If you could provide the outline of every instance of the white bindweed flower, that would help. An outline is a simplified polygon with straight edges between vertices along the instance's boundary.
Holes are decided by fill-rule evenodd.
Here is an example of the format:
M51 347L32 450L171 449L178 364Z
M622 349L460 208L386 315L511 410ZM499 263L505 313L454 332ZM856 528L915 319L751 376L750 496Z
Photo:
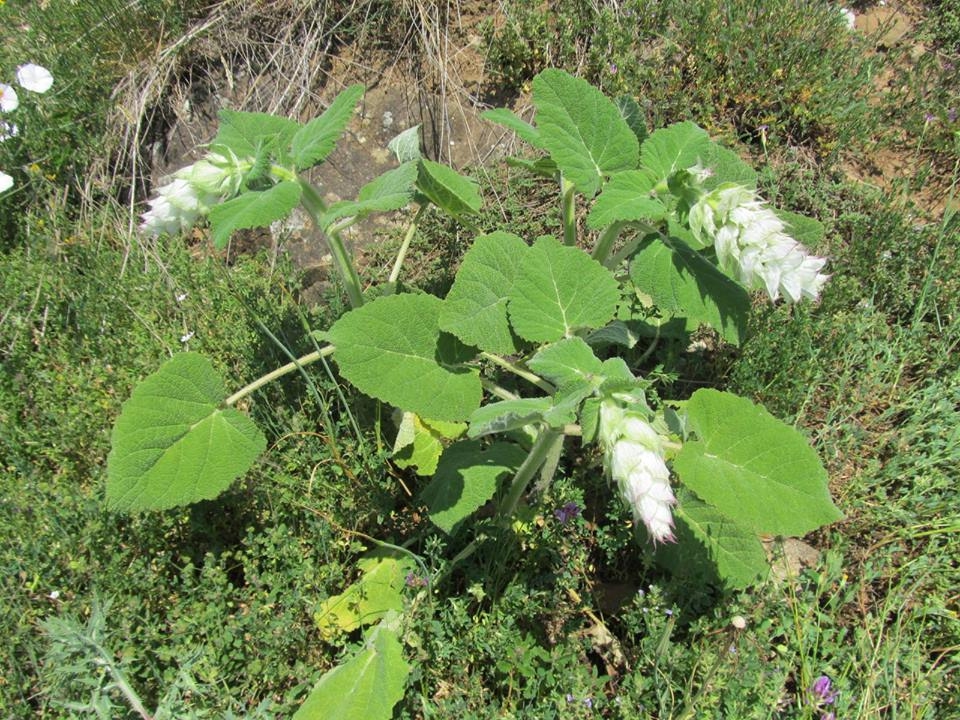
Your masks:
M8 174L4 172L0 171L0 193L4 192L9 189L14 185L14 181L12 177Z
M689 211L689 222L692 233L702 242L712 242L721 268L751 289L764 289L772 300L777 300L781 294L791 303L805 298L816 300L829 276L820 272L827 260L810 254L806 248L788 235L785 223L751 189L736 185L723 185L699 199Z
M19 67L16 74L18 83L27 90L38 93L44 93L49 90L53 83L53 75L44 67L32 63L28 63Z
M599 434L605 453L605 464L610 475L616 482L623 498L632 510L635 522L643 522L654 543L675 541L673 533L674 523L671 509L676 500L669 481L670 473L664 459L663 438L646 420L629 412L612 400L606 400L601 404Z
M14 88L8 84L0 83L0 109L4 112L10 112L17 109L19 105L19 98Z

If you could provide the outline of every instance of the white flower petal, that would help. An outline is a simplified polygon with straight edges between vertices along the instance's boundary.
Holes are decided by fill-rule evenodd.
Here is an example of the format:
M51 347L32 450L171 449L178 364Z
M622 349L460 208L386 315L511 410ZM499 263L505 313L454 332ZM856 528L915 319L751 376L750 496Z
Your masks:
M4 112L9 112L17 109L19 105L19 99L15 89L11 86L0 82L0 109Z
M32 63L28 63L19 67L17 71L17 80L20 85L26 89L38 93L44 93L49 90L53 83L53 76L46 68Z
M14 181L13 177L4 172L0 171L0 193L4 192L9 189L14 185Z

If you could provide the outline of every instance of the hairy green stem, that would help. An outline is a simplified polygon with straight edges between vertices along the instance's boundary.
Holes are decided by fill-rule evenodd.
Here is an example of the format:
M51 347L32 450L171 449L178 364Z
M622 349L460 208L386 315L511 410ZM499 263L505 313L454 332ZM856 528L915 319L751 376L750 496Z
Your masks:
M654 233L658 234L663 238L663 234L657 226L648 223L640 222L624 223L637 230L637 235L630 240L615 254L600 261L608 268L616 268L623 260L631 255L648 234Z
M344 284L352 308L358 308L364 304L361 283L355 267L346 248L338 228L332 227L325 233L333 256ZM302 177L298 179L302 189L301 203L312 219L317 231L324 232L319 222L321 214L326 210L326 206L315 187Z
M264 385L284 375L299 369L333 353L335 349L334 345L329 345L322 349L309 353L257 379L239 390L224 401L225 406L231 406Z
M591 254L592 258L601 263L605 262L621 232L629 223L625 222L614 222L603 230Z
M548 394L552 394L557 390L550 383L544 380L537 375L514 364L496 355L482 351L480 356L492 362L502 368L530 382Z
M412 239L419 225L419 222L428 205L424 204L418 210L411 224L406 232L389 277L387 282L395 283L398 278Z
M541 433L513 478L508 493L501 506L499 513L500 519L508 519L513 515L531 479L545 461L554 443L561 434L557 431L552 429L542 429Z
M561 188L562 218L564 233L564 243L569 246L575 246L577 241L575 203L575 188L573 184L561 176Z
M503 400L516 400L521 397L507 390L491 380L485 378L481 378L481 383L484 389L486 390L491 394Z

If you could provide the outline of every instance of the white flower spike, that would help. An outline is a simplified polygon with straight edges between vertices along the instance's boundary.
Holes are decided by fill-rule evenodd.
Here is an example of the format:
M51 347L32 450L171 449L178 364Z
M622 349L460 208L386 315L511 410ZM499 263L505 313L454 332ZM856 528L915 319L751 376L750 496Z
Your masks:
M17 81L21 86L30 91L38 93L44 93L49 90L53 83L53 76L46 68L32 63L28 63L19 67L17 71Z
M209 152L204 158L175 172L171 181L158 189L156 197L149 201L150 209L142 215L141 232L146 235L159 236L163 234L175 234L192 226L198 218L207 214L211 207L236 194L242 182L244 172L249 170L250 162L243 163L232 153Z
M616 481L622 496L633 512L635 522L643 522L654 543L674 542L672 508L676 500L669 481L670 473L664 459L663 439L646 420L625 410L613 400L606 400L601 404L599 434L605 453L605 462L609 475Z
M713 191L702 196L689 211L689 224L694 235L702 242L712 242L721 268L751 289L764 289L774 302L782 295L788 302L797 302L804 298L816 300L830 275L820 273L827 259L809 254L806 248L788 235L786 225L751 189L736 185L723 185Z

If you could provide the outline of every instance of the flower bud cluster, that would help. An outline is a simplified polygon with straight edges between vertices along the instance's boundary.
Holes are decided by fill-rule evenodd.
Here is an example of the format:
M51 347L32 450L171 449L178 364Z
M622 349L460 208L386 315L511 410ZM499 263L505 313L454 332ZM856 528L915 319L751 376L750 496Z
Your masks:
M810 254L806 248L787 234L784 222L750 188L727 184L703 195L689 210L689 224L694 236L702 242L712 242L721 268L751 289L764 289L774 302L782 294L791 303L805 298L816 300L829 276L820 272L827 260Z
M654 543L676 541L673 532L674 524L671 507L677 503L669 481L670 473L664 459L664 439L648 422L638 415L627 410L613 400L606 400L601 404L599 434L605 453L605 463L608 473L616 482L625 501L631 508L636 522L642 521Z
M249 163L244 164L230 151L210 152L202 159L175 172L172 181L160 187L155 197L149 201L150 209L142 215L141 232L146 235L159 236L163 234L175 234L192 227L198 218L206 214L211 207L236 194L240 189L245 171L249 168Z

